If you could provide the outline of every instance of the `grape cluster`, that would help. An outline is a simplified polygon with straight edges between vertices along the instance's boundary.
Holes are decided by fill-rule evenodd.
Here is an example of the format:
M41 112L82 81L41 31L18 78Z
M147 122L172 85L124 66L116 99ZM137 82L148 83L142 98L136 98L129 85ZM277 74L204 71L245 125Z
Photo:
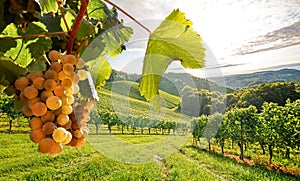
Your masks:
M60 154L63 149L62 144L79 148L84 144L88 131L86 124L90 119L89 115L90 111L93 107L93 102L89 99L81 99L75 102L75 99L79 99L79 87L78 83L87 79L88 73L84 68L85 64L84 60L71 55L62 55L58 52L54 50L49 52L48 56L51 61L47 70L43 72L41 71L32 72L23 77L18 78L14 84L15 88L20 92L19 99L27 103L22 107L22 111L25 116L30 116L32 117L29 124L31 129L30 138L32 141L38 144L38 150L51 156L56 156Z

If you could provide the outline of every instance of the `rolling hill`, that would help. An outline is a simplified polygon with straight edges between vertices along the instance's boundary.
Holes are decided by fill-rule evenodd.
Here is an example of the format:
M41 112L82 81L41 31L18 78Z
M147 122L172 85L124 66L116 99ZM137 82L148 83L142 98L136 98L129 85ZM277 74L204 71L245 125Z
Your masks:
M295 82L300 79L300 70L292 69L280 69L282 70L272 71L266 71L253 73L249 74L245 74L231 75L223 77L218 77L210 78L210 80L219 83L224 80L225 77L226 86L233 88L251 87L255 87L262 83L283 82L289 81L290 82Z

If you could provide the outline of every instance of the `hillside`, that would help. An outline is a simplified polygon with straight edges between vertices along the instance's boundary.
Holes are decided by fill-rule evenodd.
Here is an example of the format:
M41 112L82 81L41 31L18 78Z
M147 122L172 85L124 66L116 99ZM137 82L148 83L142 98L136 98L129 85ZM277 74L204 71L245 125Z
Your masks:
M190 74L182 73L165 73L162 78L161 82L160 83L159 89L165 92L173 95L178 96L180 95L180 91L186 86L189 86L193 88L202 89L212 91L218 91L222 93L229 93L233 91L231 88L224 87L214 82L204 79L192 76ZM128 81L139 82L141 75L134 74L130 74L114 70L113 71L107 83L117 81ZM109 84L108 86L105 87L109 87Z
M267 71L259 72L248 74L242 74L225 76L226 86L233 88L250 87L255 87L262 83L281 82L285 82L290 81L288 82L293 82L299 79L300 79L300 70L292 69L280 69L282 70L272 71ZM215 77L209 79L219 84L224 79L219 77Z

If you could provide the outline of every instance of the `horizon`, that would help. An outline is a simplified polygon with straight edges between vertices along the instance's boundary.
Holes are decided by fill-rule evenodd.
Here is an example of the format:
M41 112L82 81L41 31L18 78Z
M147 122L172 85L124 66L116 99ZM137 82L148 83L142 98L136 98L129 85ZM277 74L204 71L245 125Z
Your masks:
M207 78L213 76L232 75L250 73L268 70L275 70L287 68L300 69L300 42L298 41L300 34L297 30L300 25L300 7L298 2L293 0L288 0L284 2L279 2L275 0L265 1L252 0L251 2L244 0L240 1L228 0L213 0L215 1L204 0L200 2L195 0L190 0L183 2L179 0L169 0L165 1L151 0L147 0L140 2L129 0L125 2L121 1L113 0L113 2L119 5L126 11L133 16L153 31L159 24L173 9L178 8L184 12L187 18L193 22L193 29L199 33L207 50L206 66L201 69L184 69L174 63L169 66L168 70L177 69L184 72L188 72L197 77ZM120 12L119 15L124 21L124 25L134 28L134 35L126 45L127 50L113 60L109 60L112 65L112 68L137 73L142 70L143 55L146 49L147 41L149 34L127 17ZM134 65L133 69L127 68ZM136 55L132 55L133 51Z

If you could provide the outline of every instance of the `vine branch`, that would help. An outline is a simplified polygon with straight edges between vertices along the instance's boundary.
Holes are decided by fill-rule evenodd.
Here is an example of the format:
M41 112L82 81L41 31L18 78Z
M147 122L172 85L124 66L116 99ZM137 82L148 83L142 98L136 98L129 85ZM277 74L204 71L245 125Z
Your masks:
M114 7L123 13L139 25L144 29L150 34L151 34L151 31L145 26L141 23L128 13L120 7L114 3L108 0L103 0Z
M2 37L1 36L0 41L3 40L11 40L24 39L28 39L40 37L46 37L53 36L62 35L67 36L69 35L65 32L48 32L50 33L41 34L37 34L29 35L14 37Z
M81 0L81 5L77 16L75 20L74 25L71 31L69 31L69 36L70 36L67 49L67 54L70 54L72 52L73 46L75 39L76 35L78 31L84 15L85 15L85 11L86 12L89 1L90 0Z

